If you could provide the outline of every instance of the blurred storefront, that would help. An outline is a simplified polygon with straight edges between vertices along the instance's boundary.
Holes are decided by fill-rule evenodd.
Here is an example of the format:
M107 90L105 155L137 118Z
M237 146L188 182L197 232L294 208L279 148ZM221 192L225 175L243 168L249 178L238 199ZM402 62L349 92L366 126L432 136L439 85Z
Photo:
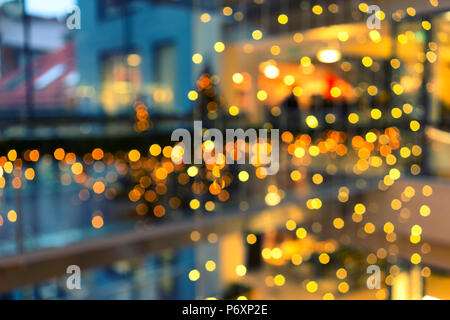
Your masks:
M1 139L6 153L0 157L0 277L1 298L9 299L257 299L397 299L448 298L445 289L450 278L450 248L448 211L450 135L449 91L450 57L450 9L447 4L430 1L395 2L375 1L380 28L368 28L369 4L359 1L166 1L78 0L82 15L81 30L70 30L65 27L66 10L57 17L43 17L20 6L21 1L0 1L0 103ZM205 127L281 128L280 173L269 177L260 165L202 165L176 164L169 133L175 128L191 128L193 119L206 121ZM67 290L65 269L72 262L83 269L82 292ZM380 287L367 288L368 266L380 267Z

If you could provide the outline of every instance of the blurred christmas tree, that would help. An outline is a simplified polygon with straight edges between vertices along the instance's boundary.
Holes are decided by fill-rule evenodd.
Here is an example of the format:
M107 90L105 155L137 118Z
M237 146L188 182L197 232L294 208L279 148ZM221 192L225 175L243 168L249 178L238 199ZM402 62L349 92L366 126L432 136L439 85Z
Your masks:
M218 81L218 77L212 75L209 67L206 67L197 81L197 87L199 95L195 112L194 113L194 119L203 121L203 128L221 128L223 124L223 98L219 94L216 85Z

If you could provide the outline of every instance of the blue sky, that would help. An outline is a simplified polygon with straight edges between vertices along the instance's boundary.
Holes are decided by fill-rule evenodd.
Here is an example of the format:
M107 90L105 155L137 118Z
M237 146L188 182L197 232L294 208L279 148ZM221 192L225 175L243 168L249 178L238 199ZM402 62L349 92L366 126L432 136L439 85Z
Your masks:
M76 0L26 0L27 7L27 11L31 14L49 18L54 17L59 17L67 14L69 8L76 3Z
M48 18L60 17L68 13L68 8L77 3L77 0L26 0L26 4L27 10L30 14ZM5 3L12 0L0 0L0 6Z

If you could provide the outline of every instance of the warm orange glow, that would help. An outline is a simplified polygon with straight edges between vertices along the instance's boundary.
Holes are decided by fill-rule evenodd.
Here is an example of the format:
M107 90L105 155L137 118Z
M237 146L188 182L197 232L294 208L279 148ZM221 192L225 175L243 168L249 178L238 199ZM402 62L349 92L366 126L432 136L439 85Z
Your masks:
M103 227L104 223L103 218L100 216L94 216L92 219L92 225L95 229L99 229Z

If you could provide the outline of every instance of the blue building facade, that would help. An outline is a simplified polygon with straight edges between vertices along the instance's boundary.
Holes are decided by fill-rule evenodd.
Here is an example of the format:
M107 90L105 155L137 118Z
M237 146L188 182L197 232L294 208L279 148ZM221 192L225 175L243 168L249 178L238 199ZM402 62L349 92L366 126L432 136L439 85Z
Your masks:
M192 105L186 95L194 86L192 55L193 36L191 30L193 26L193 11L188 6L154 3L150 1L79 0L78 4L81 10L82 24L81 30L75 31L76 56L80 80L78 89L80 98L77 109L79 113L89 115L102 115L116 116L132 112L132 104L137 100L144 102L149 108L149 112L164 115L181 116L191 113Z

